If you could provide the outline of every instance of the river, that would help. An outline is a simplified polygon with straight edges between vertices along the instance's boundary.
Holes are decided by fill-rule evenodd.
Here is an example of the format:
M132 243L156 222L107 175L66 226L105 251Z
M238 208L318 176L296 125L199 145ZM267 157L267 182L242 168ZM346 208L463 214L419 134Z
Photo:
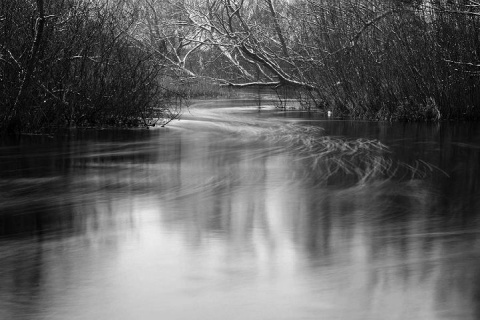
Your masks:
M265 105L260 109L252 99L197 102L184 112L182 120L148 130L73 130L56 137L30 136L0 143L0 319L16 320L169 319L247 320L318 319L480 319L480 125L469 123L408 124L327 119L307 112L283 111Z

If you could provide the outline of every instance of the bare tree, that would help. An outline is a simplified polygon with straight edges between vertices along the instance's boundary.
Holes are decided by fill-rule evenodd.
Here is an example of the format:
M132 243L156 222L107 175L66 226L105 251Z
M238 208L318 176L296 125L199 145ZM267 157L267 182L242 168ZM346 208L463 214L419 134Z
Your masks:
M7 131L19 131L20 121L21 121L18 117L17 110L21 104L24 93L30 84L38 58L39 49L42 41L43 41L43 34L45 23L44 0L36 0L36 6L37 16L35 24L35 29L33 42L31 46L25 68L22 68L23 77L15 100L13 104L4 116L3 123Z
M477 97L476 89L478 81L458 72L478 73L476 61L478 39L479 5L476 1L463 2L375 0L301 0L293 1L271 0L214 0L206 1L186 0L177 2L177 7L185 12L180 24L190 31L184 63L198 51L204 57L209 55L211 68L215 68L216 72L208 74L214 81L236 87L260 86L273 87L289 86L305 92L320 106L327 108L337 108L342 112L355 116L382 119L402 118L419 119L436 119L460 115L460 108L451 108L455 104L467 106L475 103L475 99L465 98L463 102L455 101L450 97L458 95L459 90L470 90L469 97ZM205 76L191 63L189 70L189 76ZM455 46L454 34L465 44L464 50ZM227 65L226 70L219 69L217 65ZM438 36L442 33L446 36L444 41Z

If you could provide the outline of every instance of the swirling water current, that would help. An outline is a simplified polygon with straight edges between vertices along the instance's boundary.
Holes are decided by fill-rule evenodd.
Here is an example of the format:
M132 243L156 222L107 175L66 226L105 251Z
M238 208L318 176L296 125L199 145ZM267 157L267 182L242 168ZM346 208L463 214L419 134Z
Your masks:
M18 140L0 142L0 319L26 320L157 319L260 320L303 319L480 319L480 125L465 123L410 124L352 121L321 117L314 113L276 110L267 104L260 109L252 99L198 101L185 111L182 119L164 128L145 130L72 130L53 136L23 136Z

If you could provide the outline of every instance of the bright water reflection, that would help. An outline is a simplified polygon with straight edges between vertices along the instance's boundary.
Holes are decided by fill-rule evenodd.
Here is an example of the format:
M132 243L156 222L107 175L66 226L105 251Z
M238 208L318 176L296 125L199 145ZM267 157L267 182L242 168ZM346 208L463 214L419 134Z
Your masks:
M476 319L480 318L479 156L480 148L478 130L465 134L457 127L395 127L389 124L356 124L334 121L316 123L284 119L282 124L291 130L318 124L327 129L320 134L375 138L392 147L389 156L414 165L418 159L435 165L449 176L436 169L422 179L380 179L354 184L347 173L325 180L310 160L284 138L285 132L269 122L278 123L275 113L255 113L231 104L229 110L192 109L191 115L167 129L129 132L81 132L66 136L64 140L31 137L18 144L3 145L0 155L0 259L0 319L364 319Z

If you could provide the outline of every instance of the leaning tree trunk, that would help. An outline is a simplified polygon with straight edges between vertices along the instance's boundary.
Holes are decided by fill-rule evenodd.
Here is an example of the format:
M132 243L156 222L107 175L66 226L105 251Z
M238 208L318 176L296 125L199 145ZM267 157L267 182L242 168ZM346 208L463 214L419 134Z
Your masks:
M40 45L42 40L45 22L44 0L36 0L36 5L38 16L36 20L34 38L29 54L21 83L14 103L6 114L3 123L7 132L14 133L18 132L21 126L21 122L19 108L21 108L24 95L30 84L36 64L38 60L38 56Z

